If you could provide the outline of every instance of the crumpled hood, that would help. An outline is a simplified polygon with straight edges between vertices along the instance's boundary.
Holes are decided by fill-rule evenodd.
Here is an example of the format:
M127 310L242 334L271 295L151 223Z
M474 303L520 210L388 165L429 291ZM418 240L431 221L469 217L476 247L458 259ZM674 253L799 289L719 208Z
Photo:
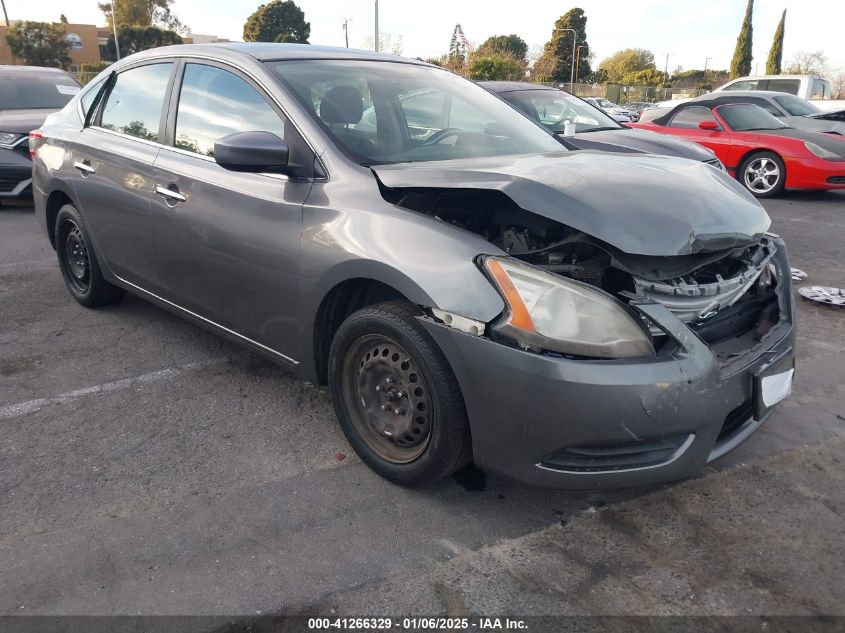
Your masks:
M373 170L383 185L389 188L443 188L499 190L520 207L559 222L610 244L627 253L652 256L686 255L748 245L757 241L770 227L770 219L762 206L737 182L716 168L692 160L650 155L601 153L585 151L373 166Z
M0 131L27 134L31 131L40 127L44 122L47 116L59 110L57 109L27 109L23 110L0 110Z
M716 155L702 146L684 139L677 138L667 135L640 129L624 128L617 130L602 130L578 133L573 137L555 136L562 144L580 149L592 149L604 151L635 152L681 157L701 161L713 160Z

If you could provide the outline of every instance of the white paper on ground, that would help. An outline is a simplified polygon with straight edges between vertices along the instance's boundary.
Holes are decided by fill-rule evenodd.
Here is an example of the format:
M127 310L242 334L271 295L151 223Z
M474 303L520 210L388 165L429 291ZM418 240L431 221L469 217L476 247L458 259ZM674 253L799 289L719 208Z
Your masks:
M785 372L770 376L766 376L762 378L762 397L763 403L766 407L770 407L784 399L791 393L794 368Z

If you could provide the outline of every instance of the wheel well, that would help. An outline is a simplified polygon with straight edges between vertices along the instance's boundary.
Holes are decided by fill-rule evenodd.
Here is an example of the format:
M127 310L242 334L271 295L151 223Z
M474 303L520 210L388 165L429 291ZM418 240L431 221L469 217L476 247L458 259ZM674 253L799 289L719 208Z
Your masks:
M407 299L401 293L389 285L370 279L356 278L339 283L324 297L319 307L315 318L313 344L315 365L318 383L324 386L328 381L328 361L331 344L335 334L342 323L349 315L366 306L397 299Z
M56 249L55 236L55 226L56 218L61 207L66 204L72 204L72 200L64 193L60 191L53 191L47 199L46 208L46 219L48 235L52 246Z
M745 161L751 156L755 154L764 153L769 153L774 155L778 157L784 165L784 173L786 168L784 159L779 153L775 151L770 149L765 149L757 148L748 151L743 155L738 160L735 168L738 180L740 176L740 169Z

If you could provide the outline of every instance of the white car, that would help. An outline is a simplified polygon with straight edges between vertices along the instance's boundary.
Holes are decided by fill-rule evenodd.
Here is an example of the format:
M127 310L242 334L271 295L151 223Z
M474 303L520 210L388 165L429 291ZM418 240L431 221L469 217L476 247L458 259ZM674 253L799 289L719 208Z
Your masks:
M615 120L620 123L627 123L636 121L639 117L638 114L620 106L604 98L598 97L586 97L584 100L604 111Z

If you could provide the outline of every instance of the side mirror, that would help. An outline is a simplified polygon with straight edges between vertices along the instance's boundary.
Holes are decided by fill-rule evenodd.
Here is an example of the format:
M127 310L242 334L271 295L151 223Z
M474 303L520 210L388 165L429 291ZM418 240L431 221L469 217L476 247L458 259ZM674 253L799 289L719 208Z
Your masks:
M709 120L702 120L698 125L699 128L703 130L716 131L720 129L719 125L715 121Z
M214 159L218 164L227 169L233 171L257 173L271 171L280 171L288 165L289 155L288 145L278 135L264 131L255 131L230 134L216 141L214 147Z

